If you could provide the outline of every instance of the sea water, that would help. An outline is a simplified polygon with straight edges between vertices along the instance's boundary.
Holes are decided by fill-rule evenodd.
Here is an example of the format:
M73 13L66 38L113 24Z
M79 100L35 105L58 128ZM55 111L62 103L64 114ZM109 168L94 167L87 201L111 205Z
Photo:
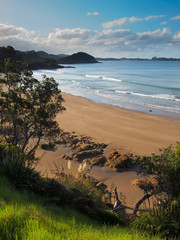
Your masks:
M52 77L59 83L59 88L64 92L90 99L98 103L103 103L107 104L144 112L151 114L157 114L179 118L180 118L180 61L105 61L95 64L77 64L72 66L75 68L66 68L54 70L40 70L34 71L34 76L40 80L42 74L46 74L47 76Z

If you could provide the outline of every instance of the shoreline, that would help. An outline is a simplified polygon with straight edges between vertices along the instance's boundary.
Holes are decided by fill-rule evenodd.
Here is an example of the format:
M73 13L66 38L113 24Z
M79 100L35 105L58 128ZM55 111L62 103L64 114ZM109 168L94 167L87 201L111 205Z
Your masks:
M146 113L134 110L125 109L123 108L102 103L97 103L91 100L81 97L73 96L73 95L62 92L62 95L65 101L63 104L67 110L57 116L56 119L59 124L60 128L70 132L72 131L92 137L98 142L102 142L108 145L107 152L117 148L124 153L134 153L140 155L148 155L154 152L158 152L159 148L167 147L171 144L176 144L176 142L180 140L180 119L150 113Z
M63 104L67 110L62 113L57 115L56 120L64 131L73 132L78 135L90 136L95 143L103 143L108 145L104 150L103 154L107 157L108 154L114 150L116 150L120 153L131 153L139 155L149 155L153 152L158 153L159 148L167 147L171 144L175 145L178 140L180 140L180 120L168 117L144 113L103 104L99 104L85 98L73 96L66 93L61 93L65 101ZM112 185L117 186L119 192L126 196L126 205L133 208L135 205L143 195L142 191L132 186L132 182L134 179L141 178L141 175L137 175L136 169L133 167L120 172L116 172L111 169L99 166L94 166L92 170L91 175L108 186L110 188ZM66 146L61 145L57 145L57 149L48 151L38 148L37 156L41 158L37 166L37 170L44 174L52 175L52 170L55 169L55 163L60 169L62 166L65 172L69 173L67 165L68 161L63 158L64 154L67 155L69 150ZM77 173L80 162L73 160L72 163L72 169L73 175Z
M134 104L126 102L124 102L124 103L126 107L124 107L123 108L122 103L118 105L118 104L109 103L101 101L96 100L96 98L91 98L79 95L74 95L71 93L63 92L62 90L62 94L67 94L72 96L73 97L77 97L81 98L86 99L95 103L98 104L106 105L112 107L118 108L129 111L133 111L137 112L142 113L153 115L161 116L163 117L167 117L180 120L180 113L176 112L167 111L163 109L158 109L151 107L144 106L142 105Z

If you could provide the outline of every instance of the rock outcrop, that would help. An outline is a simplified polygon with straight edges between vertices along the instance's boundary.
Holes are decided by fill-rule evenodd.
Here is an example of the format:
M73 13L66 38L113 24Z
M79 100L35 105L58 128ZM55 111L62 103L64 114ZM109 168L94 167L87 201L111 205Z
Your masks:
M118 169L121 168L128 168L132 165L133 161L132 155L121 154L116 151L114 151L110 153L107 157L107 162L105 163L105 167Z

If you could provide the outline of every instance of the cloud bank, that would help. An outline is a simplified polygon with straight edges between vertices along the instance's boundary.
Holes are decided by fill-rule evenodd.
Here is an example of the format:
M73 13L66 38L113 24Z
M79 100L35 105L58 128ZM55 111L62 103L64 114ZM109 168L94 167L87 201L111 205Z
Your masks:
M88 29L76 28L71 29L69 28L63 29L57 28L52 32L49 33L47 37L42 37L37 35L37 33L28 30L21 27L17 27L10 25L0 24L0 46L4 46L11 45L16 49L21 50L44 50L49 52L58 54L61 53L71 53L79 51L85 51L90 53L96 56L102 56L102 52L105 55L114 56L114 54L121 55L126 52L141 52L148 53L149 50L153 51L157 51L158 47L162 49L168 46L180 45L180 30L174 34L172 34L169 28L156 29L155 31L138 32L134 32L129 29L117 29L113 30L108 28L101 31L96 31ZM135 17L127 20L133 22L138 21ZM122 22L125 20L121 20Z

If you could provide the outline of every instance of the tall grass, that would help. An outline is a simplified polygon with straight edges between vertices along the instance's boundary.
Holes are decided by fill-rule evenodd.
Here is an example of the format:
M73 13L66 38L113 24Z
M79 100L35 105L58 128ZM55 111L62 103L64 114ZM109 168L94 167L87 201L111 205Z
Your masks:
M160 239L157 237L149 237L135 232L130 228L122 228L118 226L107 226L94 221L72 209L68 208L62 208L52 204L48 204L45 198L38 197L31 192L25 191L19 191L14 188L4 176L0 172L0 239L3 240L56 240L60 239L75 240L83 240L87 239L100 240L116 240L123 239L121 240L152 239Z

